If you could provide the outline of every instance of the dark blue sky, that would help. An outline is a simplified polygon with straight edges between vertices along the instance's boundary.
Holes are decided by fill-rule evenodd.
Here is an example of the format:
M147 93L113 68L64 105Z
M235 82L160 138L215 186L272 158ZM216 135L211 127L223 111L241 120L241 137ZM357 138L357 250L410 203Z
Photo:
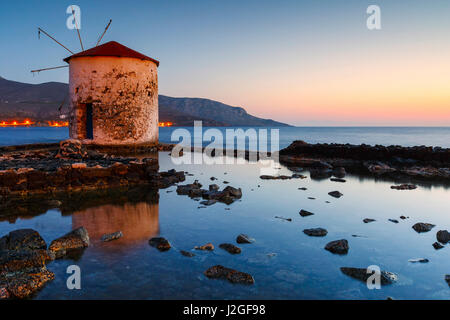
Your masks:
M2 1L0 9L0 76L12 80L33 83L52 81L68 82L67 69L44 72L34 76L30 73L31 69L63 65L62 59L70 54L44 36L37 38L37 26L41 27L74 51L81 51L75 31L66 29L66 9L71 3L81 6L82 26L81 33L85 47L93 46L110 18L114 20L103 42L114 40L159 60L160 93L175 96L205 97L244 107L254 114L300 124L445 124L450 122L450 112L444 109L450 105L450 96L443 91L450 75L450 0L349 1L329 0L292 1L238 0L221 1L217 0L99 1L46 1ZM382 12L382 31L369 31L366 27L366 9L371 3L380 5ZM425 116L419 112L425 108L435 111L435 116L424 122ZM427 91L428 97L417 96L418 88ZM396 110L388 122L383 116L392 110ZM422 101L433 101L431 108Z

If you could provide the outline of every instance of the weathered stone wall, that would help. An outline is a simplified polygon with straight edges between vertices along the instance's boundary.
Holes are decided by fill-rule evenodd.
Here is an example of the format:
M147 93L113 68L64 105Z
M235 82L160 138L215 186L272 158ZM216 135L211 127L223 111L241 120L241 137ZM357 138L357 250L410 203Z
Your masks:
M85 143L92 143L106 145L135 144L150 144L158 142L158 90L157 67L154 62L132 58L116 57L78 57L70 60L69 83L70 105L70 138L80 139ZM91 103L93 110L93 140L86 140L86 106Z

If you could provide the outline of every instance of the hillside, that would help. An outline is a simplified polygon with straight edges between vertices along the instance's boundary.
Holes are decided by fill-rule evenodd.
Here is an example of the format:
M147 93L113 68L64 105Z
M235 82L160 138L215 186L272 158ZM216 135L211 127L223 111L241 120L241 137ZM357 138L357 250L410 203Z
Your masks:
M61 105L65 98L68 90L68 85L64 83L53 82L38 84L30 84L11 81L0 77L0 120L5 120L29 118L34 120L43 121L58 120L61 114L68 114L67 101L62 108L60 113L58 109ZM159 98L159 121L164 122L171 122L176 126L191 126L194 120L202 120L204 126L287 126L287 124L282 123L269 119L264 119L253 116L247 113L244 108L230 106L213 100L197 98L176 98L160 95Z

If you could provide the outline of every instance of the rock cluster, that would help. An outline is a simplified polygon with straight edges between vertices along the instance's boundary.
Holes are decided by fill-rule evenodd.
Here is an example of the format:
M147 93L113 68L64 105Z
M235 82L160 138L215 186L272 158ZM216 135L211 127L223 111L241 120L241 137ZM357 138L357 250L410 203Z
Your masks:
M235 188L231 186L227 186L220 192L216 184L210 185L209 190L202 189L202 185L196 180L192 184L180 185L177 188L177 194L182 195L187 195L192 198L202 198L206 200L201 204L211 205L217 202L222 202L227 204L231 204L236 200L242 198L242 192L241 188Z

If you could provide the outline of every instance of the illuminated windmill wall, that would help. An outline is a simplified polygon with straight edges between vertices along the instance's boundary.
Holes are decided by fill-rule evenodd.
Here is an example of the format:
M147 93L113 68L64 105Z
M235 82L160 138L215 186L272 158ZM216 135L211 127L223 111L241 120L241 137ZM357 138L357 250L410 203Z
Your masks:
M70 105L69 126L71 138L83 140L84 143L105 144L113 145L120 144L158 143L158 87L157 68L160 62L115 42L109 42L104 44L76 54L64 59L69 65L69 101Z

